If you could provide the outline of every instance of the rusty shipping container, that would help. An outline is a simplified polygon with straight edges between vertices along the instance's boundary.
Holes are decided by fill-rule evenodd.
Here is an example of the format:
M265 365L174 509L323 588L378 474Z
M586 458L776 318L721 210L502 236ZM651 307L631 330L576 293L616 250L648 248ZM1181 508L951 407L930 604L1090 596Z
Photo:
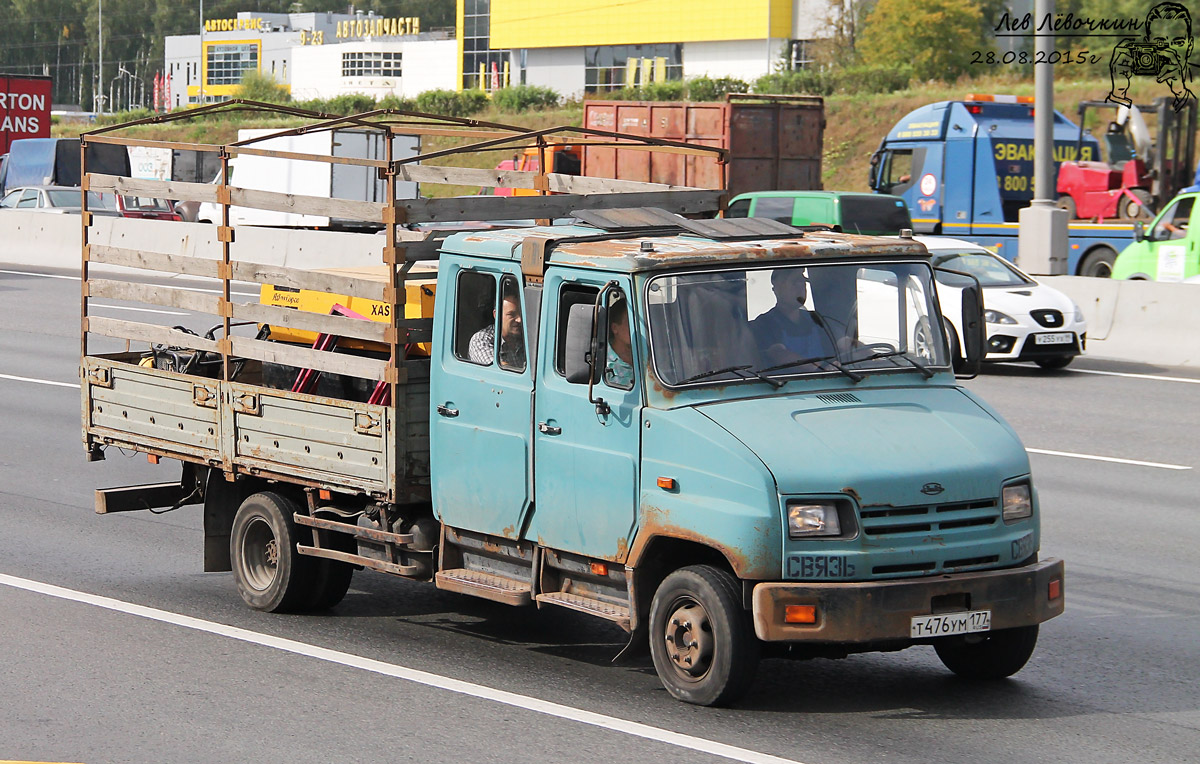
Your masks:
M759 96L730 94L724 102L669 102L585 101L584 127L690 142L727 149L730 153L723 183L721 167L714 158L599 147L584 147L583 175L708 188L727 188L731 195L750 191L820 189L824 118L823 98L815 96Z

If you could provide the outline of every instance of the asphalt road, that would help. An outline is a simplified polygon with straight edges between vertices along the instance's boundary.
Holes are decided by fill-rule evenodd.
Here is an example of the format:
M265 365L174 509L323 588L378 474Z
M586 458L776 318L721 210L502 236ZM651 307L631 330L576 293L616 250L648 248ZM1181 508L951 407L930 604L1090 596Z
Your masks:
M201 574L201 510L97 516L91 510L96 487L175 479L175 467L109 451L107 462L86 463L81 442L77 380L79 282L66 274L25 275L0 264L0 644L0 759L70 762L362 761L505 762L797 761L812 764L871 762L1200 762L1200 516L1200 373L1083 360L1062 373L1015 365L995 368L967 384L1007 417L1029 448L1043 512L1042 554L1067 559L1067 614L1043 626L1038 652L1015 679L982 685L955 679L928 648L808 662L765 661L748 700L735 709L698 709L670 700L649 667L613 667L609 662L624 642L621 630L568 611L510 608L371 573L358 573L348 598L330 614L273 616L243 607L229 574ZM201 326L193 316L135 314L114 302L103 315Z

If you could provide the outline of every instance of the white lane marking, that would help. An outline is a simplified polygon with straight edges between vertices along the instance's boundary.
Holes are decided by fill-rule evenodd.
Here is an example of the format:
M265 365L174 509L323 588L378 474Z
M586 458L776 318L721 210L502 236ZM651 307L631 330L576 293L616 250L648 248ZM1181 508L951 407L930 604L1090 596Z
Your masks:
M97 308L118 310L122 310L180 316L189 315L188 313L184 312L162 310L124 306L111 305L103 304L89 303L89 308Z
M81 277L31 272L8 270L0 269L0 273L25 276L64 279L77 281L81 280ZM212 293L221 294L222 290L183 287L171 285L163 285L175 289L180 289L186 291ZM261 297L260 293L235 292L231 291L231 295L257 298ZM249 282L238 282L250 286L254 285Z
M10 375L4 374L0 374L0 379L56 386L76 388L80 387L79 383L69 383Z
M1079 373L1121 377L1159 381L1200 384L1200 379L1196 378L1175 377L1156 375L1115 372L1108 371L1081 369L1070 369L1071 373Z
M30 272L7 270L0 270L0 273L25 276L36 277L54 278L79 281L82 277Z
M727 759L755 764L801 764L796 761L564 705L347 653L157 609L0 573L0 584L15 588L144 618L337 664L535 712Z
M1030 448L1025 449L1029 453L1107 462L1166 469L1171 470L1192 470L1190 466L1160 463L1094 455Z

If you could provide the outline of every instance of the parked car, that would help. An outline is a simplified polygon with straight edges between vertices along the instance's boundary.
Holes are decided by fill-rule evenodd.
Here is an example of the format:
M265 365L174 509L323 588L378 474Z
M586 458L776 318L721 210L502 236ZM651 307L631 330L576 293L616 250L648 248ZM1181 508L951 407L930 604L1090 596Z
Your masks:
M1062 369L1085 349L1087 324L1080 308L1062 292L1038 282L1001 257L978 245L966 241L941 237L914 237L930 250L935 267L964 272L976 277L983 286L987 342L985 361L1031 361L1045 369ZM954 286L955 278L939 272L937 280L939 300L943 314L953 331L948 331L955 357L960 355L960 289Z
M122 216L130 218L168 220L178 221L182 219L168 200L151 197L124 195L117 195L118 206Z
M27 186L13 189L0 198L0 209L25 209L50 213L65 214L78 214L81 209L81 190L77 187L53 186ZM103 216L120 216L122 212L117 197L112 194L88 191L88 209L95 214Z
M872 194L829 191L791 190L750 192L734 196L724 214L725 218L754 217L767 217L793 226L828 225L836 231L870 235L898 235L902 229L912 229L913 225L905 202L901 197L884 194Z

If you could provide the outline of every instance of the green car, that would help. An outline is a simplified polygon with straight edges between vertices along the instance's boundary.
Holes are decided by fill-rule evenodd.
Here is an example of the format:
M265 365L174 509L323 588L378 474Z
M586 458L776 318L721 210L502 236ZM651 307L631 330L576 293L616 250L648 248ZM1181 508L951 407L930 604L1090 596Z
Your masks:
M1195 204L1200 193L1181 193L1148 225L1135 227L1135 242L1126 247L1115 260L1111 277L1115 279L1153 280L1169 282L1179 282L1200 275L1200 254L1197 247L1197 233L1200 229L1200 205ZM1194 218L1197 226L1191 225Z
M894 195L823 191L796 190L752 192L737 195L729 202L724 218L767 217L793 226L827 225L838 231L868 235L882 235L895 236L903 229L912 229L912 223L908 209L903 199Z

